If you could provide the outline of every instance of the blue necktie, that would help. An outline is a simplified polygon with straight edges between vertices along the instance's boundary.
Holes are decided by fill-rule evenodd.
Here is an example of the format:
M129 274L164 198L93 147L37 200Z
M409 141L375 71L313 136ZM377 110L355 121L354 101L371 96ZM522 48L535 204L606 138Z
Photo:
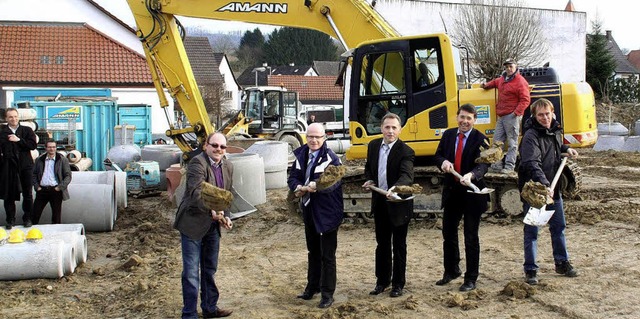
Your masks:
M314 156L314 152L309 154L309 159L307 164L305 176L305 185L308 185L310 181L311 172L311 168L313 163ZM305 207L309 204L310 200L310 193L308 192L303 195L302 202Z

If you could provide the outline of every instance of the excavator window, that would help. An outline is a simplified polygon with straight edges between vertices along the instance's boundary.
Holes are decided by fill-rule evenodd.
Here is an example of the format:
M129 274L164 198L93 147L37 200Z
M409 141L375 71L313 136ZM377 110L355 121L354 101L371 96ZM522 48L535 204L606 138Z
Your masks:
M438 51L434 48L422 48L414 51L414 60L416 61L415 72L415 83L416 85L414 91L419 91L424 90L434 85L440 79L440 70L438 58Z

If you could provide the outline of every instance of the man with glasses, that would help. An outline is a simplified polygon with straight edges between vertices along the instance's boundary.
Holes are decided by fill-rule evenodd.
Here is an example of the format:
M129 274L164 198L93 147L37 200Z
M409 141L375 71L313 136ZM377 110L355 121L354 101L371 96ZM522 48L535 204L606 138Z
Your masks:
M182 318L198 318L197 308L198 290L201 289L201 306L204 318L215 318L229 316L233 311L218 307L219 292L215 282L215 274L217 270L220 240L220 224L230 231L232 224L229 211L217 212L206 207L202 198L202 184L206 182L226 190L232 190L232 184L233 166L224 156L226 152L226 137L220 133L212 133L207 137L204 147L204 152L191 159L188 165L185 192L177 212L174 227L180 231L183 263L182 282L183 305Z
M529 106L530 102L530 95L528 83L524 77L520 75L516 61L512 59L507 59L503 64L505 70L501 76L487 83L481 85L485 90L494 88L498 88L498 100L496 104L496 112L497 118L493 141L500 142L508 144L508 148L505 156L504 161L499 161L491 166L490 170L494 172L515 175L514 169L518 152L518 140L522 118L525 111Z
M329 165L337 166L341 165L340 158L325 144L325 129L321 123L311 123L307 130L307 144L293 151L296 159L292 165L288 182L289 187L300 200L300 206L305 226L305 234L308 253L307 283L304 292L296 297L306 300L311 300L316 293L321 293L321 300L317 307L322 308L330 307L334 301L333 296L336 286L336 261L337 235L338 229L343 219L343 199L341 182L320 190L316 189L314 183Z

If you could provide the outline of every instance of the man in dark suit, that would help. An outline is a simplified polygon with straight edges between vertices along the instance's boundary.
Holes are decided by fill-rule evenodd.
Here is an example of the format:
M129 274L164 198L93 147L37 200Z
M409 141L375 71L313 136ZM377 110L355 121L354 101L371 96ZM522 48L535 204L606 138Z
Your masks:
M221 213L208 209L205 205L202 198L202 183L206 182L223 189L232 190L232 183L233 165L224 158L226 151L226 137L220 133L213 133L208 136L204 146L204 152L192 158L188 165L185 192L177 212L174 227L180 231L183 263L182 282L183 305L182 318L198 319L197 307L198 292L201 288L201 306L204 318L228 317L233 311L218 307L219 292L214 277L217 270L220 240L220 227L221 223L226 229L232 229L232 224L229 211Z
M336 287L336 255L338 230L343 218L343 198L341 181L322 190L316 189L315 182L329 165L337 166L341 165L340 159L325 143L325 129L321 123L311 123L307 130L307 144L300 147L294 151L295 159L288 180L289 187L294 193L296 197L301 197L300 206L305 226L305 235L308 254L307 284L305 290L297 297L306 300L311 300L316 292L321 292L321 300L317 307L324 308L331 306L334 301L333 297Z
M31 215L33 200L32 180L34 161L30 152L37 147L36 136L31 127L19 125L19 114L17 109L13 108L8 108L5 113L7 125L0 127L0 151L2 160L0 164L0 199L4 199L4 207L6 215L6 228L11 229L15 223L15 218L16 210L15 201L20 201L20 195L22 192L22 207L24 214L22 218L25 227L32 226Z
M385 196L376 192L372 192L371 210L374 216L376 240L377 244L375 256L375 272L377 279L375 288L370 292L371 296L381 294L391 283L392 287L390 297L402 296L405 283L407 246L406 241L409 223L413 213L413 199L401 202L388 202L391 192ZM376 185L380 188L386 190L394 186L410 185L414 182L413 165L415 154L413 150L398 138L401 132L401 122L399 116L393 113L387 113L382 119L381 130L384 138L374 140L368 145L367 158L365 166L365 176L368 180L362 186L367 189L371 186Z
M473 128L477 115L475 107L471 104L464 104L458 110L457 117L458 127L446 130L438 146L435 156L436 164L445 172L455 171L464 177L459 180L451 174L447 174L444 180L444 186L442 196L442 204L444 208L442 232L443 236L444 266L444 274L442 279L436 282L436 285L445 285L462 274L459 266L460 256L458 238L458 226L460 221L464 216L464 234L466 269L463 285L458 290L463 291L475 290L479 271L479 261L480 249L478 232L481 216L487 209L488 196L467 192L469 184L473 183L481 189L485 187L483 177L488 169L488 164L475 163L475 159L480 156L481 146L489 144L487 138L480 132Z

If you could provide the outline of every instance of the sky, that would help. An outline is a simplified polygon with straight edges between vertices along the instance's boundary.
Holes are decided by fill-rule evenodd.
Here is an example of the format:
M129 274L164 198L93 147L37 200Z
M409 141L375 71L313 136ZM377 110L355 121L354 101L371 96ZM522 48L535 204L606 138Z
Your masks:
M587 33L592 32L592 23L597 17L603 24L602 32L610 29L614 38L621 49L636 50L640 49L640 36L636 32L638 19L637 0L572 0L575 10L587 13ZM265 33L269 33L275 28L271 26L258 25L232 21L218 21L198 19L180 18L181 22L186 25L196 26L200 25L220 32L253 30L258 26ZM94 0L122 20L133 26L134 22L133 17L127 6L126 0ZM527 7L547 9L563 10L569 0L523 0ZM431 0L436 2L463 3L469 1L459 0Z

